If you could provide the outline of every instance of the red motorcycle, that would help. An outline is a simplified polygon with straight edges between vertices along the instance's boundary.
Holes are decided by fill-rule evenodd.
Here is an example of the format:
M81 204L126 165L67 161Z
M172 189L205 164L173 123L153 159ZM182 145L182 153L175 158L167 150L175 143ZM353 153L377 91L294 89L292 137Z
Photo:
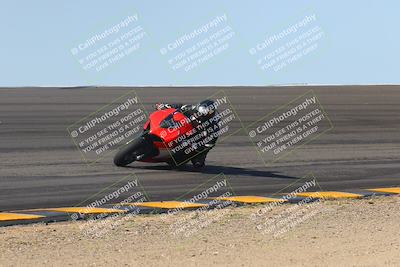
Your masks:
M159 162L165 162L172 167L177 167L191 161L194 167L198 169L204 167L207 153L214 147L218 138L219 122L217 114L217 107L214 101L210 100L206 100L195 106L172 106L168 105L163 109L159 109L153 112L144 126L143 132L139 137L128 142L114 157L114 164L117 166L125 166L135 161L158 163Z

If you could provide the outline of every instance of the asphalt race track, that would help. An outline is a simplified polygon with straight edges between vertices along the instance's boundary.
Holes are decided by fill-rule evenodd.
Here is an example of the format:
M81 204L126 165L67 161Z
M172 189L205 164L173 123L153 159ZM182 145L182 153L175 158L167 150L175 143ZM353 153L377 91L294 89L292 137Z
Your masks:
M293 87L229 87L171 88L95 88L0 88L0 211L44 207L74 206L107 187L108 192L118 187L118 181L127 175L135 173L151 200L171 200L185 193L222 172L228 179L236 195L261 195L277 192L312 172L323 190L343 190L378 187L400 186L400 86L298 86ZM332 121L333 129L295 151L286 157L267 167L261 160L245 132L241 131L220 143L210 152L206 167L202 173L196 172L189 165L182 170L172 170L165 164L134 163L124 168L115 167L112 162L113 153L91 166L85 164L67 132L68 126L131 90L135 90L147 110L151 110L154 103L161 102L195 103L223 89L229 97L244 125L248 125L312 88ZM239 123L231 126L240 129Z

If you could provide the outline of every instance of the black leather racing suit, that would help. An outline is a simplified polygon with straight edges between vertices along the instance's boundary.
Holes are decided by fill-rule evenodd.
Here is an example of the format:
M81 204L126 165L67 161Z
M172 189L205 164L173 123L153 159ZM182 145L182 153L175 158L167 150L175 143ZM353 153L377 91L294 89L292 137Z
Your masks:
M211 114L200 116L198 114L197 105L180 104L176 103L172 104L160 103L155 106L156 110L161 110L169 108L174 108L183 113L186 117L191 119L194 128L197 128L198 132L202 131L205 136L209 136L206 143L198 147L197 151L202 151L195 155L191 160L194 165L198 167L204 166L206 157L209 151L215 144L218 138L216 134L212 134L219 131L219 125L217 120L210 119L218 113L215 111ZM208 127L201 127L205 125Z

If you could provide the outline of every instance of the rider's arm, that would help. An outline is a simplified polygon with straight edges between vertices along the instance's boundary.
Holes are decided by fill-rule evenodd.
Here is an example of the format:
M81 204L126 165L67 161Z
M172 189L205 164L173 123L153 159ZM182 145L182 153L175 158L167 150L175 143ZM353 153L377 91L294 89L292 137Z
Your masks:
M157 110L161 110L169 108L182 109L180 110L184 111L192 109L192 105L180 104L176 103L172 104L164 103L157 103L155 106L155 107Z

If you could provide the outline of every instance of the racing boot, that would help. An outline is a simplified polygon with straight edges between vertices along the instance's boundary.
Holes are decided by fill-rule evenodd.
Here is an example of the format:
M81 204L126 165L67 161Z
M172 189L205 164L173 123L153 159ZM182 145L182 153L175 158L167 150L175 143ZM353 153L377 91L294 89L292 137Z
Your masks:
M204 152L198 155L191 160L192 164L193 164L194 168L199 169L203 168L205 166L205 162L208 151Z

